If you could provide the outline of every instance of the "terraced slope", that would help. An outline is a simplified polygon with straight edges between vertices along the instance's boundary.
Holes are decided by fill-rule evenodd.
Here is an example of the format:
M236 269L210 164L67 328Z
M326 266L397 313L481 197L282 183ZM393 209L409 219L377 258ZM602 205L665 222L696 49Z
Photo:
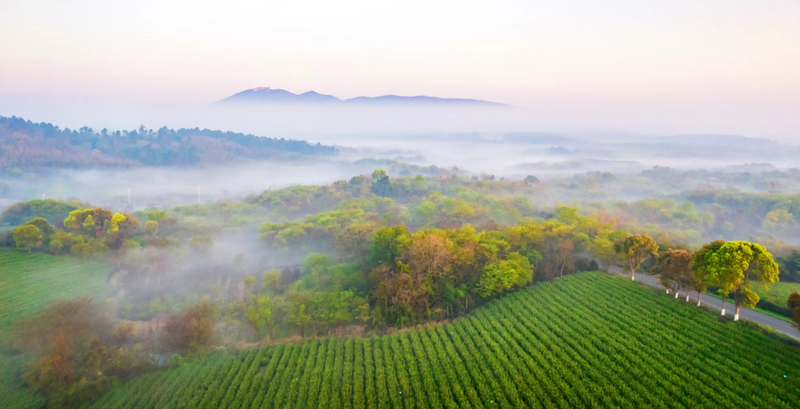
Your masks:
M624 407L713 408L795 408L800 399L800 349L739 322L720 322L716 316L637 283L599 273L584 273L524 289L488 304L466 318L444 326L431 326L393 335L363 339L337 339L309 340L300 344L281 345L235 354L221 353L176 369L154 373L119 387L95 403L91 408L380 408L503 407L530 408Z

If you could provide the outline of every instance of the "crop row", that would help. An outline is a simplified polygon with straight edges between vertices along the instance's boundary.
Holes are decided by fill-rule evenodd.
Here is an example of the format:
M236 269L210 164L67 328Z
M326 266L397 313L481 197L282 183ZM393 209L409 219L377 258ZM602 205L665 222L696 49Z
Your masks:
M769 337L739 322L719 322L714 315L631 282L598 273L585 273L524 289L491 302L466 318L441 326L430 326L396 334L365 339L323 339L232 354L219 354L174 370L149 375L114 390L91 407L96 408L362 408L370 407L423 408L498 407L543 408L614 407L624 408L657 407L665 408L734 407L793 408L800 399L800 353L796 347Z

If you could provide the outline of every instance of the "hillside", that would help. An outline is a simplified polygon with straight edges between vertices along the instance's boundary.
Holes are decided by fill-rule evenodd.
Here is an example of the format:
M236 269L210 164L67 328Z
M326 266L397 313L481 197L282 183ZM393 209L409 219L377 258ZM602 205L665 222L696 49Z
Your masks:
M151 374L119 387L89 407L96 408L349 407L554 407L672 407L676 408L725 407L791 408L800 398L800 351L797 347L772 338L742 322L720 322L716 316L628 280L597 273L584 273L529 287L485 305L466 318L444 325L434 325L392 335L362 339L314 339L298 344L279 345L235 354L220 353L175 369Z
M73 168L96 167L165 166L179 165L184 166L208 164L233 163L245 159L266 159L277 158L283 155L335 155L339 152L333 147L301 141L263 137L247 134L195 128L174 130L163 127L156 131L141 127L137 130L108 132L105 128L99 132L85 126L77 130L63 129L48 123L36 123L16 117L0 117L0 175L3 167L31 168L36 167L57 167Z
M31 254L0 248L0 407L27 408L39 408L47 401L40 395L34 394L22 384L16 376L25 361L25 356L17 354L12 347L13 325L21 320L34 314L42 307L55 300L85 296L91 296L100 301L112 293L106 283L113 268L107 264L69 257L60 257L44 254Z

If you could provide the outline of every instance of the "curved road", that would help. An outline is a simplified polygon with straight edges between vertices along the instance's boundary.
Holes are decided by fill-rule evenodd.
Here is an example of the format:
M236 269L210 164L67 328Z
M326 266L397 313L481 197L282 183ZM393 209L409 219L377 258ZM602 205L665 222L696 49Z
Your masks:
M740 318L761 324L770 327L779 332L796 340L800 341L800 331L788 322L759 312L742 307L740 310ZM636 280L657 288L664 289L658 282L657 278L649 275L637 272L635 275ZM708 295L702 298L702 304L716 309L720 311L722 307L722 300ZM726 316L734 317L735 307L733 303L729 301L726 304ZM630 278L629 272L623 272L621 267L612 266L612 272ZM697 297L697 292L690 292L690 298L696 305ZM685 300L685 293L678 297ZM674 297L674 293L670 295Z

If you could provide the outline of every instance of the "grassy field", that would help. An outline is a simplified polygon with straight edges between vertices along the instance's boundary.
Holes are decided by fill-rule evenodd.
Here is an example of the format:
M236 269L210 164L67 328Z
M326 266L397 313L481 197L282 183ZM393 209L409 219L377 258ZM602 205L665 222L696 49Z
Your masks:
M756 306L755 310L787 321L791 322L792 313L787 307L787 302L789 295L792 291L796 291L800 292L800 283L784 282L779 282L769 286L769 290L765 290L763 285L758 282L752 282L752 289L760 296L760 300ZM712 288L708 293L714 297L721 298L716 292L716 288ZM729 295L727 300L734 301L733 295Z
M800 283L783 282L779 282L769 286L769 290L765 291L760 283L753 283L753 290L757 292L761 298L761 299L757 305L757 307L782 314L790 317L791 313L788 309L786 304L789 296L792 291L796 291L800 292Z
M616 407L629 408L659 407L680 408L795 408L800 399L800 349L796 344L773 338L746 323L721 320L714 314L666 296L659 291L625 279L598 273L584 273L530 287L489 303L463 319L442 326L430 326L387 336L359 339L317 339L238 353L219 353L172 370L153 373L123 385L89 406L94 409L111 408L386 408L497 407L540 408Z
M112 294L106 283L113 268L107 264L68 257L59 257L38 253L29 254L5 248L0 248L0 408L37 408L43 405L43 399L30 393L19 381L18 374L26 357L14 354L14 350L10 345L13 336L15 323L34 314L49 302L59 299L87 296L102 300Z

